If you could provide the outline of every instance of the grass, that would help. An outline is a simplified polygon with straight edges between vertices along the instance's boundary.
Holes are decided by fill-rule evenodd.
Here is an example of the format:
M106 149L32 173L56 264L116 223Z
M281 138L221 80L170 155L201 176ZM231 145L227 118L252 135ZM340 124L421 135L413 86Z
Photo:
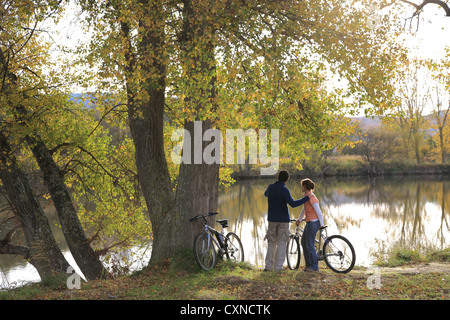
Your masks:
M378 274L369 273L367 268L357 267L348 274L336 274L323 266L320 273L306 273L302 271L265 272L246 264L238 264L227 262L221 262L213 270L206 272L200 270L189 255L180 255L175 259L167 260L130 275L107 280L91 281L82 285L80 290L69 290L59 281L44 282L5 292L0 292L0 299L27 300L43 300L47 299L68 300L223 300L265 300L346 299L350 300L357 299L411 299L418 300L422 299L449 300L449 276L448 251L436 254L435 258L441 261L444 255L446 269L434 272L386 272L384 268ZM369 283L374 276L378 276L381 286L377 289L370 289Z
M381 251L373 254L378 257L378 262L377 260L376 265L384 267L395 267L405 265L423 263L428 263L433 261L444 262L450 262L450 247L443 250L433 251L426 254L420 254L416 249L410 249L399 246L394 246L387 252Z

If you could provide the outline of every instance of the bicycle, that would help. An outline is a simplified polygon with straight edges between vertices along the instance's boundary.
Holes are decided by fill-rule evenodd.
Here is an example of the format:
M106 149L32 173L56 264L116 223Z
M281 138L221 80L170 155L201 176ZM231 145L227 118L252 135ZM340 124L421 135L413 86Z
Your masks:
M340 273L347 273L351 271L355 264L356 257L354 248L350 241L341 235L333 235L328 238L326 230L327 226L325 226L319 229L320 231L319 239L315 241L316 251L321 262L323 259L328 267L335 272ZM300 268L301 252L300 239L303 234L304 230L297 225L295 234L291 234L286 249L286 255L288 267L292 270ZM296 222L296 220L291 220L291 222Z
M215 247L216 247L219 253L219 257L221 258L225 255L227 259L239 262L244 261L244 252L242 243L239 237L234 232L230 232L224 237L224 228L228 228L228 219L216 220L221 226L221 232L209 226L207 223L206 217L217 215L217 212L211 212L203 215L198 215L188 220L191 222L203 218L205 224L204 227L204 231L200 233L195 237L193 246L195 258L201 268L207 271L213 268L216 264L217 253Z

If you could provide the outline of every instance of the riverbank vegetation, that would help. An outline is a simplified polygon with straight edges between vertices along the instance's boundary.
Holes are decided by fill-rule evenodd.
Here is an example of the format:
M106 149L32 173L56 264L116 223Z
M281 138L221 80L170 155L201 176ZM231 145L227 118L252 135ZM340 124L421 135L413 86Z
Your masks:
M350 118L349 120L355 127L355 131L328 150L318 153L313 150L306 150L304 158L296 161L287 155L280 159L280 166L290 171L293 175L302 176L320 176L325 177L336 176L340 177L353 176L425 175L450 175L450 133L449 126L439 127L439 123L443 122L447 123L447 114L450 109L440 110L435 110L433 114L424 114L423 107L413 112L415 118L404 118L404 113L394 113L388 116L371 118ZM258 166L251 166L246 163L242 165L233 167L233 178L261 177ZM411 132L420 137L415 139ZM414 123L419 122L420 126Z
M283 162L282 168L289 171L292 177L318 177L322 178L335 177L366 177L370 176L374 177L405 176L428 176L432 177L447 176L450 174L450 164L446 164L429 162L418 164L413 161L401 159L390 159L378 164L376 174L370 171L364 159L361 155L341 155L338 154L328 157L326 165L318 167L313 165L309 165L306 161L300 169L287 161ZM224 184L240 179L272 179L275 177L269 176L260 176L258 167L250 167L247 171L241 170L237 165L231 172L232 179L228 182L224 180Z
M397 268L383 267L375 268L357 267L348 274L337 274L322 266L319 273L308 273L301 271L264 272L259 268L252 267L246 264L236 264L228 262L220 262L216 268L208 272L200 271L191 255L184 254L151 266L130 275L108 280L97 280L82 284L80 289L67 289L66 278L54 278L18 289L0 292L0 299L73 300L140 300L144 299L169 300L288 300L319 299L377 299L396 300L403 299L449 300L450 262L449 249L431 254L423 260L404 258L401 269L396 263ZM370 285L373 275L380 277L380 286L376 287Z

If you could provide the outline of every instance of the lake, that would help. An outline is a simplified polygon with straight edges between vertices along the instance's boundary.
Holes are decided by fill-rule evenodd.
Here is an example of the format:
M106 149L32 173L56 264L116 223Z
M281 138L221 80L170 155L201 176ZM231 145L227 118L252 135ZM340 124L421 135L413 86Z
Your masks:
M432 250L448 248L450 237L449 225L450 191L450 180L431 180L423 177L411 178L381 178L371 179L364 177L350 179L338 179L316 180L316 194L324 215L324 222L328 227L328 235L341 234L350 240L356 250L356 265L369 266L373 263L377 254L387 252L391 247L399 246L417 250L422 253ZM267 244L264 238L267 228L267 198L263 195L267 185L273 181L260 180L258 181L242 181L222 192L219 201L220 218L229 218L231 222L229 229L234 231L242 238L246 253L246 260L254 265L263 267ZM302 197L300 179L292 179L286 184L295 200ZM291 217L296 219L300 214L302 207L290 208Z
M328 235L340 234L351 240L356 252L356 265L369 267L380 253L385 253L392 247L399 246L425 253L430 250L440 250L448 247L450 239L449 221L450 195L450 178L422 177L369 178L359 177L351 179L313 179L316 183L316 194L324 215L324 222L328 227ZM242 240L245 252L245 260L255 266L263 268L267 243L264 239L267 228L267 199L264 195L265 190L272 180L250 180L237 182L233 185L220 191L219 200L219 214L216 219L229 219L230 223L227 231L235 231ZM39 276L31 265L14 256L0 255L0 288L16 286L29 281L39 281ZM136 251L144 253L135 255L134 263L131 269L138 269L147 263L150 251L145 246ZM300 179L292 179L286 184L295 200L302 197ZM73 261L62 236L55 227L56 238L69 262ZM296 219L299 215L302 207L290 208L291 217ZM50 206L46 211L51 220L56 218L56 214ZM0 228L0 239L5 232L5 228ZM216 223L215 228L221 228Z

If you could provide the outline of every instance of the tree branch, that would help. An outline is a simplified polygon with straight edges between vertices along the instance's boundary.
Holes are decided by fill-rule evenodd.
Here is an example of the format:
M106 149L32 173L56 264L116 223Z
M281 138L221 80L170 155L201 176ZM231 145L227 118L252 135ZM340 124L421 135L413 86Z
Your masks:
M416 13L415 11L414 16L418 14L426 5L431 3L436 4L443 8L446 13L447 14L445 15L450 17L450 9L449 4L446 3L446 2L439 0L425 0L420 4L419 5L407 0L399 0L402 2L408 4L412 6L416 9Z
M2 240L0 240L0 254L5 254L20 255L27 259L30 257L30 252L29 248L25 246L9 244L11 243L11 239L15 232L20 229L21 225L22 224L19 224L15 226L10 230L9 230Z
M5 254L20 255L24 257L25 259L29 259L30 257L30 251L28 247L24 246L17 245L5 244L5 245L0 243L0 254Z
M21 224L18 224L15 226L10 230L7 233L1 241L0 239L0 244L6 244L11 242L12 237L15 233L21 226Z

